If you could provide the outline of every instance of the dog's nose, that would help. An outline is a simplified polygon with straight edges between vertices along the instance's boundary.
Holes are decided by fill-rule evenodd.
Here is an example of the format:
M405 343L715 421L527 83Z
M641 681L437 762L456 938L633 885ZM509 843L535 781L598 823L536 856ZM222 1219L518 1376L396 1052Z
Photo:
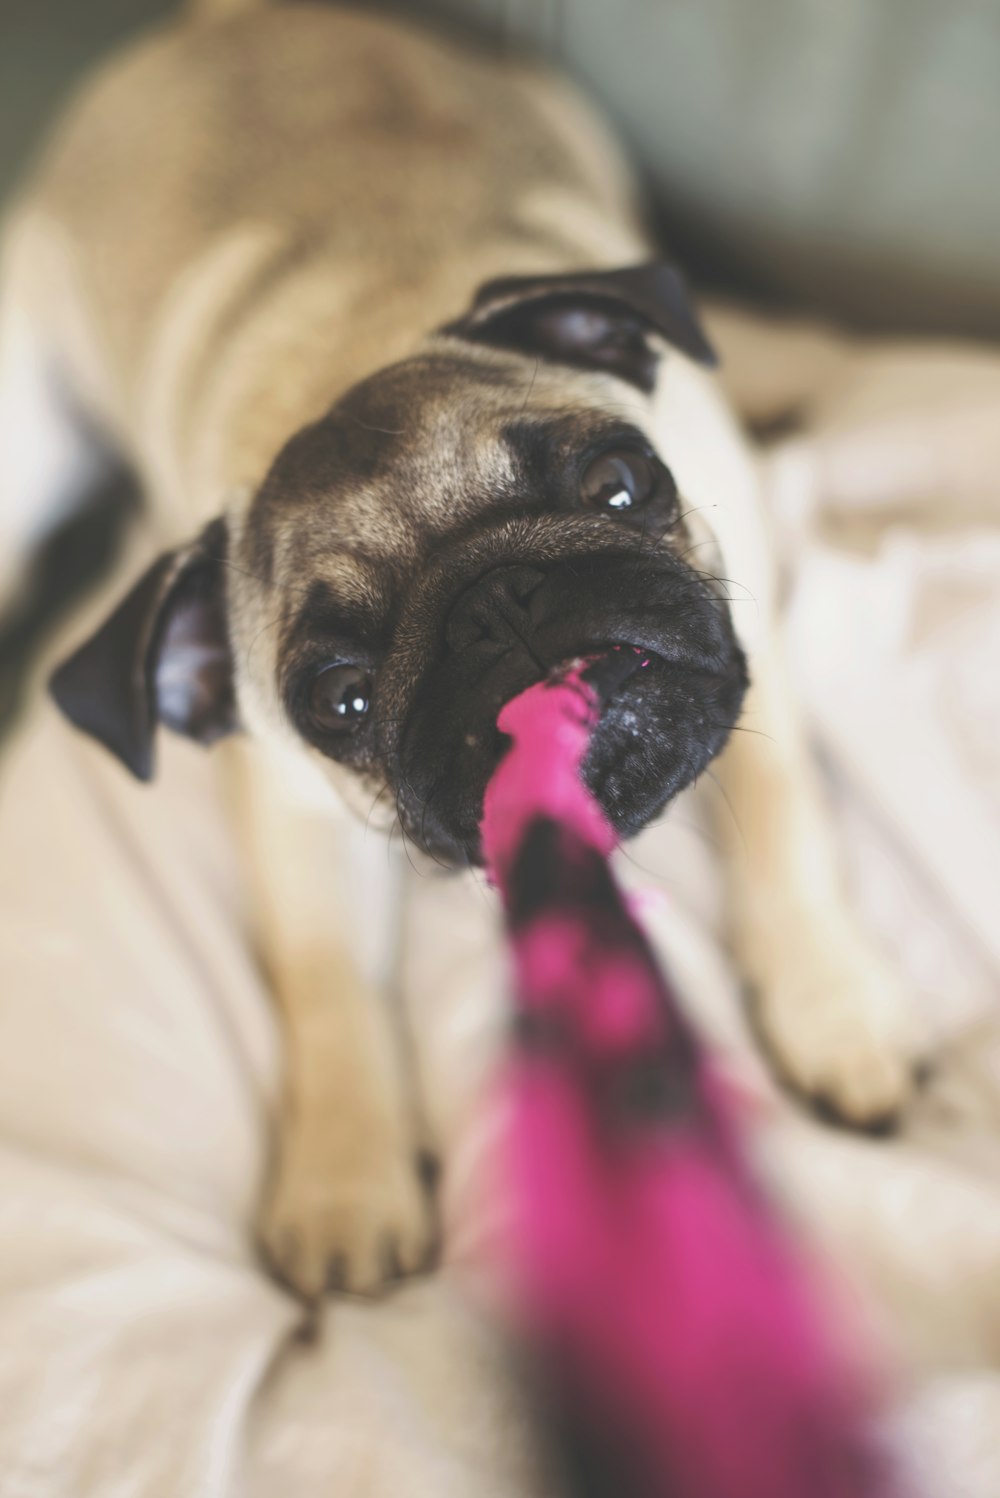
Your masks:
M451 609L445 628L446 641L451 650L459 651L484 640L503 645L522 639L533 624L529 605L546 577L543 572L525 565L512 565L493 569L461 593Z

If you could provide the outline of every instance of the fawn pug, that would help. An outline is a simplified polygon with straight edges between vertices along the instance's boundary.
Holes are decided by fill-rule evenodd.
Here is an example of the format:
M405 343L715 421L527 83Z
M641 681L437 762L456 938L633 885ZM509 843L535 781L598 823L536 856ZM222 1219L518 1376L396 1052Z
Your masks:
M861 1126L896 1116L911 1090L916 1042L896 983L852 923L782 665L769 548L752 462L711 372L712 352L678 272L655 255L624 163L580 101L547 72L353 10L218 3L195 9L110 64L71 108L6 223L0 292L0 530L9 587L47 520L81 502L109 453L133 465L168 549L53 679L57 702L140 778L151 778L157 724L207 743L241 730L272 750L249 758L238 776L262 949L287 1034L286 1106L262 1233L277 1270L306 1295L332 1281L364 1291L425 1261L433 1230L390 1012L358 974L349 931L336 925L325 876L338 839L322 801L391 808L415 844L461 868L476 862L482 791L501 751L494 723L502 702L565 659L609 645L640 645L651 661L606 705L586 771L621 834L638 831L714 758L736 816L720 827L730 874L733 942L766 1044L788 1081ZM324 794L304 803L288 764L306 765ZM744 587L756 602L740 611L720 576ZM758 732L730 734L744 711Z

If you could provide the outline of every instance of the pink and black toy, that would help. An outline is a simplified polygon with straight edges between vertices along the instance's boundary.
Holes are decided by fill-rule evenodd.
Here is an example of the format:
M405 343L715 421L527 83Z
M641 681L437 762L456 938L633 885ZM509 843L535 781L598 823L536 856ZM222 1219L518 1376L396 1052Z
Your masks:
M512 1122L508 1158L515 1205L515 1280L525 1335L540 1373L549 1425L559 1433L573 1491L591 1498L884 1498L896 1492L869 1436L860 1381L825 1331L811 1280L746 1169L730 1108L609 868L615 837L580 774L602 699L643 662L640 654L619 650L532 687L502 709L498 727L512 741L486 792L482 840L488 868L504 899L516 975L518 1030L510 1077Z

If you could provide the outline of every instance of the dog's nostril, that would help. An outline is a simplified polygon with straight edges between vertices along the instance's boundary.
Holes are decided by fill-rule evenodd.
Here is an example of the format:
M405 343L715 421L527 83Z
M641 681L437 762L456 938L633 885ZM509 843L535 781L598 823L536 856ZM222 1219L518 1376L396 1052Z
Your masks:
M485 623L468 610L454 611L448 620L445 633L448 646L453 650L460 651L472 646L486 637L487 631Z
M538 590L544 580L545 574L535 569L525 567L512 570L510 588L511 595L522 605L526 605Z
M484 640L503 643L522 628L529 604L545 580L545 572L526 566L508 566L494 569L464 591L454 603L446 624L445 636L450 649L460 650Z

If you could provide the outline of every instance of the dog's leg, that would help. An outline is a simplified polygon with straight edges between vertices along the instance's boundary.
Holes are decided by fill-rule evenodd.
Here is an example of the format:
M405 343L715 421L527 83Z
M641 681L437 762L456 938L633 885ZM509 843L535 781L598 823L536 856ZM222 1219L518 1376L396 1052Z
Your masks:
M918 1016L895 974L857 924L843 889L827 810L787 678L779 638L773 632L752 663L753 684L743 718L718 765L718 777L728 803L719 818L728 843L733 941L736 957L749 988L756 1025L780 1072L791 1085L843 1120L864 1127L884 1126L896 1120L908 1101L923 1046Z
M682 477L697 524L697 506L705 505L717 553L696 538L702 563L729 579L734 622L748 655L752 684L742 718L715 770L722 793L718 799L718 828L729 874L733 953L750 990L758 1029L782 1074L796 1089L857 1126L876 1126L893 1120L906 1106L924 1044L919 1018L895 974L857 923L842 882L830 820L786 668L778 620L776 550L759 489L759 474L738 430L703 393L697 406L683 408L684 387L667 388L673 419L702 440L700 457Z
M407 1071L400 1016L393 1014L391 997L363 978L355 954L356 938L338 905L338 828L319 812L288 803L272 766L251 759L252 749L239 764L240 821L252 838L249 853L262 952L285 1029L285 1082L271 1179L262 1222L263 1247L276 1272L305 1298L316 1298L328 1288L371 1294L393 1278L425 1268L434 1244L433 1212L419 1157L413 1080Z
M33 296L33 273L37 270L34 236L16 222L7 229L0 255L0 615L10 615L30 587L34 557L48 534L95 495L114 467L112 457L72 405L66 384L61 379L57 352L37 310L37 296Z

